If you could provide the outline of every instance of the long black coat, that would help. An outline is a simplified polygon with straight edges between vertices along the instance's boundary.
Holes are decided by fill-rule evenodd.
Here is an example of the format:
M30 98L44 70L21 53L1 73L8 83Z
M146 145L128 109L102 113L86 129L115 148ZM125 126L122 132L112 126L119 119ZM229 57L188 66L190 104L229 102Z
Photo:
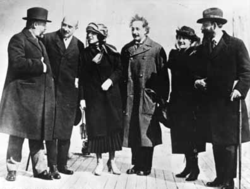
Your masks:
M199 109L201 97L202 94L194 88L194 81L198 78L200 60L196 53L196 49L192 47L186 50L172 50L171 49L167 66L171 70L172 80L172 91L170 96L169 109L169 113L170 119L169 123L171 128L172 152L175 153L186 153L194 148L196 148L198 152L205 151L205 146L204 129L202 124L198 124L197 119L199 116Z
M154 146L162 143L160 123L156 118L155 109L156 109L156 105L162 97L167 97L169 92L169 81L167 76L165 81L161 80L160 79L161 72L166 61L166 54L162 46L147 37L145 41L139 48L135 49L135 45L133 41L124 46L122 51L123 78L121 85L123 99L124 117L124 136L123 147L132 147L133 145L137 145L145 147L154 147Z
M208 124L208 141L218 145L233 145L238 143L238 101L230 102L230 95L233 89L237 89L244 98L247 94L250 84L250 62L247 50L243 42L239 39L229 36L225 31L220 41L211 54L208 54L206 47L202 48L202 56L205 57L205 66L207 69L207 97L205 101L206 115L204 122L204 124ZM246 142L250 140L250 135L248 117L245 101L243 99L242 108L242 119L243 123L242 128L242 141ZM239 80L235 86L234 85L235 80Z
M111 135L122 131L122 109L121 96L119 86L119 81L121 77L122 71L121 63L120 54L111 50L107 47L105 52L99 65L92 61L92 60L98 52L94 47L89 46L84 50L83 55L83 68L81 76L81 82L84 94L84 98L86 101L86 121L88 136L91 139L97 137L103 137ZM106 92L102 90L101 86L108 78L112 80L113 84Z
M0 108L0 132L6 133L10 135L31 139L40 140L44 139L47 140L52 140L53 135L54 115L55 100L54 93L54 83L49 60L45 48L41 42L37 42L28 29L24 29L23 31L13 36L9 42L8 51L9 61L7 74L2 96ZM42 56L47 66L47 72L43 74L43 65L41 61Z
M74 122L76 115L76 111L79 105L78 102L78 97L79 93L78 88L75 87L75 79L78 78L79 73L79 69L81 62L81 54L84 48L83 43L75 37L73 37L67 49L65 47L63 40L59 31L46 34L43 39L51 64L53 75L55 79L56 99L55 129L54 130L54 138L59 139L70 139Z

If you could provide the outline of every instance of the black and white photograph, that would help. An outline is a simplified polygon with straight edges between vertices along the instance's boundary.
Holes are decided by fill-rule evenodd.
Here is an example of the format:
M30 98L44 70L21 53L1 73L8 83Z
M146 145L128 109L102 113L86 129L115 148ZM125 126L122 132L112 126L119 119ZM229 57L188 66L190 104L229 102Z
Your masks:
M0 182L0 189L218 189L250 189L250 34L250 1L245 0L56 0L0 0Z

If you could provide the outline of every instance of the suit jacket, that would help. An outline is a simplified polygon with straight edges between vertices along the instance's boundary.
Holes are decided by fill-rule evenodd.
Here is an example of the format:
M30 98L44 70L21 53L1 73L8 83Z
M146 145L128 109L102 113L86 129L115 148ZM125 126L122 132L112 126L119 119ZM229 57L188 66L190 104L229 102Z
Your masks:
M0 108L0 132L7 133L7 134L30 139L41 140L39 139L51 140L53 135L54 115L55 100L54 95L54 83L51 71L50 63L47 54L46 50L42 43L37 41L32 35L28 29L24 29L23 31L13 36L9 42L8 51L8 56L9 58L7 74L2 96ZM47 72L43 74L43 65L41 61L42 56L47 66Z
M121 85L123 99L124 117L124 147L129 146L130 148L133 144L132 139L139 137L140 145L142 146L151 147L162 143L161 138L161 131L159 123L155 116L155 110L157 101L164 96L168 96L168 76L165 81L160 80L161 71L166 61L166 54L162 46L147 37L144 43L139 48L135 49L135 45L133 41L124 46L121 53L122 57L123 73L123 79ZM139 127L139 134L137 135L133 129Z
M43 41L47 51L51 64L53 75L55 80L56 96L56 104L55 127L55 133L54 137L58 139L70 139L71 135L72 129L76 115L76 111L78 107L78 88L75 87L75 79L78 78L81 61L81 52L83 51L84 47L83 43L75 37L73 37L67 49L65 47L60 31L49 33L44 35Z
M228 145L237 144L238 138L238 101L230 102L230 95L234 89L238 90L244 98L246 96L250 86L250 62L247 50L243 42L239 39L229 36L225 31L220 41L213 51L209 55L205 47L203 47L202 54L207 72L207 92L206 105L207 109L205 123L208 123L208 140L215 144L223 144ZM245 142L250 140L250 135L247 110L244 99L242 102L242 119L243 123L242 134L242 141ZM239 82L234 86L235 81Z

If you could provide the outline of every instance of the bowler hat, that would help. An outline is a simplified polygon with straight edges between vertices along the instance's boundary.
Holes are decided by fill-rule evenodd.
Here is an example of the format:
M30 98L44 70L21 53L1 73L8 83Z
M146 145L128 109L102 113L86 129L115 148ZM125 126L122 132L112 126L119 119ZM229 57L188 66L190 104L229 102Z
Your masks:
M203 18L197 20L197 23L202 23L206 21L215 21L219 23L223 24L227 23L227 20L223 18L223 11L221 9L217 8L210 8L203 11Z
M187 37L187 38L192 40L193 41L199 41L200 39L195 33L195 31L191 28L186 26L182 26L180 29L176 30L177 36L182 36Z
M25 20L36 20L48 22L52 22L49 20L47 20L48 12L49 11L45 9L40 7L34 7L27 10L27 17L22 18Z

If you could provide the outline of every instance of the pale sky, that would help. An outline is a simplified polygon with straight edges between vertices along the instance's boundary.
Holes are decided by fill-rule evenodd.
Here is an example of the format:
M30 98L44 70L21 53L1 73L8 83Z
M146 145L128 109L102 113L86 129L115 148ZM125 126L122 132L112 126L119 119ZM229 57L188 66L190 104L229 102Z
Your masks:
M174 47L176 30L179 27L186 25L194 28L197 34L202 38L200 30L201 25L195 22L202 17L203 10L212 7L218 7L223 10L224 16L229 22L223 27L231 35L233 31L232 26L233 26L232 17L236 17L249 18L245 15L249 15L249 0L160 0L57 0L53 1L49 0L2 0L0 3L0 42L0 55L1 59L0 70L0 95L2 90L2 86L4 82L8 59L7 58L7 48L10 38L16 33L20 32L25 27L25 22L22 18L26 16L27 9L31 7L40 6L48 9L49 13L48 19L53 21L47 25L47 32L55 31L59 29L63 16L67 14L74 14L79 20L79 28L75 34L85 45L85 40L86 34L85 29L89 22L99 22L105 24L109 30L109 35L107 42L117 47L119 51L127 43L132 40L129 24L131 17L138 13L140 15L145 17L148 21L151 29L149 35L151 38L162 45L167 53ZM240 30L237 35L242 38L246 38L249 32ZM243 25L247 23L246 28L249 29L249 20L243 21Z

